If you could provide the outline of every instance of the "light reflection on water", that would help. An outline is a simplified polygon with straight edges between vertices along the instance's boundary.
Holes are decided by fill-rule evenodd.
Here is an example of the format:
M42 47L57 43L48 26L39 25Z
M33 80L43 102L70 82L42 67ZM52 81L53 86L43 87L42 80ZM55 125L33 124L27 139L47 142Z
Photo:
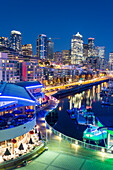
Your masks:
M74 94L76 95L72 95L60 100L60 105L62 109L72 109L72 108L74 104L74 108L77 108L75 107L79 108L83 105L87 108L92 108L92 102L94 102L101 101L100 94L100 92L103 87L107 87L107 83L105 81L104 83L94 86L87 90L80 93ZM67 100L69 104L69 108L67 108Z

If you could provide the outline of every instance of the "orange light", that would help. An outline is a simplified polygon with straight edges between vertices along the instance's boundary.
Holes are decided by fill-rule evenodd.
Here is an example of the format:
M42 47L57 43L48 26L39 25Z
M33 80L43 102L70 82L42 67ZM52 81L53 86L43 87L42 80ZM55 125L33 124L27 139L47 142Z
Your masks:
M63 110L61 109L63 108L59 107L59 111Z

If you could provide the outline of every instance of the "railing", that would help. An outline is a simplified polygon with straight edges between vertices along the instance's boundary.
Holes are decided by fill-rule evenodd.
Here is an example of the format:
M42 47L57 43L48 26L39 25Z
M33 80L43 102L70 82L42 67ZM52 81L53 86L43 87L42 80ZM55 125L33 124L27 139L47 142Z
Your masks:
M62 139L67 141L72 144L75 144L76 146L80 146L84 148L91 149L102 152L102 153L106 152L111 153L113 153L112 150L111 150L107 148L96 145L90 144L76 139L65 135L62 133L56 130L51 126L47 123L46 118L47 114L49 114L49 110L45 115L45 118L46 124L51 130L54 134L58 136ZM58 104L52 109L55 110L58 105Z

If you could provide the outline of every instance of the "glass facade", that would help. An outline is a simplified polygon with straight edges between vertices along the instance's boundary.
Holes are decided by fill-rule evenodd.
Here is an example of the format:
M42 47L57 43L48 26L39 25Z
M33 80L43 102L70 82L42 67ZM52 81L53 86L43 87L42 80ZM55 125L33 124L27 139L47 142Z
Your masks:
M83 52L83 44L82 35L79 34L79 32L75 35L73 35L73 39L71 41L71 64L78 64L82 63L83 59L84 61Z
M11 31L10 42L10 47L17 51L21 51L21 33L18 31Z
M38 59L47 59L47 39L46 35L42 34L41 33L38 37L37 42L37 53Z
M95 56L94 43L94 38L88 38L88 57Z

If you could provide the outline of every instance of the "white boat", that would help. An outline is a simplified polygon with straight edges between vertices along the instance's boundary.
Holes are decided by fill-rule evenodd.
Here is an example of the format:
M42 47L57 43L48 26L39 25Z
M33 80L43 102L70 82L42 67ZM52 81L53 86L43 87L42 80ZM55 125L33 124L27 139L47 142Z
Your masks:
M106 130L102 130L101 128L101 130L97 128L99 127L95 126L89 125L91 126L87 128L83 133L83 140L91 140L97 142L95 141L100 141L100 140L108 138L107 137L107 131Z

